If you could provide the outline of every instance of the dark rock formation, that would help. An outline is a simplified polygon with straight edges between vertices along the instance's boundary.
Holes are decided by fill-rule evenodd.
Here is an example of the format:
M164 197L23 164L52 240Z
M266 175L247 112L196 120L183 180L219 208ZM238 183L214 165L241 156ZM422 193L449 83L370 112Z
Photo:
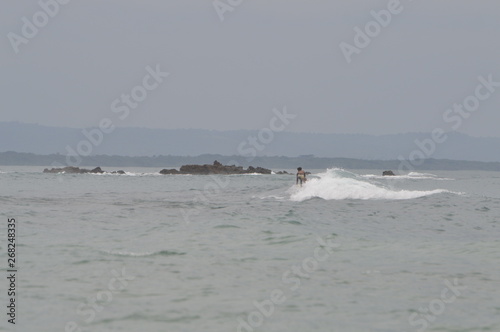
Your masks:
M68 167L60 168L44 169L43 173L55 173L76 174L85 174L90 173L99 174L108 173L104 171L99 167L97 167L91 170L77 167L69 166ZM122 170L118 171L111 172L111 174L124 174L126 173Z
M91 173L97 173L101 174L105 172L99 167L98 167L94 168L94 169L89 172Z
M272 174L272 171L268 169L260 167L257 167L256 169L256 173L263 174Z
M164 169L159 172L162 174L189 174L198 175L221 174L227 175L232 174L249 174L253 173L266 174L271 174L271 170L260 167L249 166L248 169L244 169L242 166L228 165L223 165L216 160L212 165L207 164L201 165L184 165L180 167L179 171L172 169Z
M276 174L281 175L286 175L284 174L288 175L292 175L293 174L286 172L288 171L279 171L277 172L276 173Z
M44 169L43 173L58 173L75 174L79 174L90 173L91 171L92 170L84 169L80 169L79 167L67 166L69 167L60 168ZM92 171L98 170L97 169L97 168L93 170Z
M178 170L174 169L164 169L160 171L160 174L168 175L169 174L180 174L180 172Z
M260 167L258 167L254 168L253 166L249 166L245 173L252 173L267 174L271 174L271 170Z
M271 174L271 170L260 167L249 166L247 170L240 166L230 165L231 166L223 165L216 160L212 165L207 164L203 165L183 165L180 170L172 169L164 169L160 171L160 174L189 174L198 175L221 174L249 174L253 173L264 174ZM111 174L127 174L122 170L110 172L103 171L99 166L91 170L72 166L67 167L61 168L44 169L43 173L55 173L78 174L85 174L89 173L100 174L106 173Z
M389 171L383 171L383 174L381 175L386 176L395 176L395 175L392 170L387 170Z

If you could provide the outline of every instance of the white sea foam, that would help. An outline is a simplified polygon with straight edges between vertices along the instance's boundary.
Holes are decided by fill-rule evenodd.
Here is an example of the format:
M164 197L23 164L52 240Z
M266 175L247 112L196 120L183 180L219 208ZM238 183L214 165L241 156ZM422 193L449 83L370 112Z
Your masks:
M372 174L360 175L361 177L369 179L388 179L386 180L395 179L400 179L421 180L454 180L450 178L442 178L434 174L428 173L411 172L405 175L385 176Z
M129 172L124 172L126 173L121 175L130 176L164 176L164 175L158 172L151 173L147 173ZM119 175L121 174L116 174Z
M437 177L437 175L429 173L410 172L408 175L408 176L413 177L433 177L433 178Z
M257 198L265 200L268 199L281 200L285 200L286 198L285 196L275 195L270 195L266 196L262 196L264 197L256 196L252 196L252 198Z
M87 174L99 176L132 176L136 177L145 176L166 176L158 172L152 172L154 173L148 172L144 173L140 172L132 172L126 171L125 174L113 173L109 172L101 173L85 173Z
M450 191L439 189L427 191L395 190L386 188L379 184L375 184L371 183L366 179L353 173L340 169L329 169L324 173L318 174L318 178L312 178L302 187L295 186L289 189L290 200L295 201L302 201L314 198L321 198L327 200L357 199L368 200L396 200L411 199Z

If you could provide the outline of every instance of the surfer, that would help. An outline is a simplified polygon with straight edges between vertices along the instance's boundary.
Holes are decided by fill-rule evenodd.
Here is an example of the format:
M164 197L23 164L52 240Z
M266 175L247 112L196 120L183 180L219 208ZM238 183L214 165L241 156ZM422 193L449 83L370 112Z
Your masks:
M299 184L300 181L300 186L307 181L306 176L305 170L304 172L301 167L298 167L297 169L296 180L296 184Z

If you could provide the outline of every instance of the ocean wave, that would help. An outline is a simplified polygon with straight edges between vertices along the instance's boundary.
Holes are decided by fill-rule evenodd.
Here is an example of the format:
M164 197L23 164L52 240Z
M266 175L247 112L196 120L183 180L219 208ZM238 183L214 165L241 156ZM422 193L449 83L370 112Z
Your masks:
M368 179L384 179L388 180L393 179L400 179L421 180L430 180L428 179L437 180L446 180L444 181L451 180L455 180L451 178L442 178L434 174L428 173L410 172L410 173L403 175L385 176L372 174L360 175L360 177Z
M294 186L289 189L290 200L295 201L302 201L314 198L321 198L327 200L360 199L363 200L399 200L412 199L437 194L449 192L448 190L440 189L425 191L397 190L390 189L378 184L371 183L357 174L340 169L329 169L324 173L318 174L318 178L312 178L302 187Z
M169 256L180 255L184 255L187 253L168 250L160 250L162 251L148 252L140 252L118 251L105 251L106 254L117 256L140 257L157 256Z
M149 173L133 172L129 172L127 171L123 174L109 172L101 173L86 173L86 174L98 176L143 176L163 176L165 175L158 173L160 172Z
M252 196L252 198L267 199L284 200L286 199L286 197L281 195L269 195L261 197L259 196Z
M410 172L408 175L408 176L415 177L435 177L433 178L437 177L437 175L429 173Z

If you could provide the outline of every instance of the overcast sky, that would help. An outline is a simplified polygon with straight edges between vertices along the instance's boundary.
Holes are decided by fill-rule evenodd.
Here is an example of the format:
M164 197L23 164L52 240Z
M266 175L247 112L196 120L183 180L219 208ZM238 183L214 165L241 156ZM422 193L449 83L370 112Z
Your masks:
M480 88L482 98L476 111L463 113L449 113L447 122L443 117L447 109L475 95L480 75L500 83L500 0L401 0L399 7L390 1L302 0L220 0L232 9L217 13L212 0L59 0L68 4L49 7L53 17L43 14L38 1L3 1L0 16L0 121L16 121L55 126L86 127L98 125L102 118L109 118L115 125L158 128L255 129L267 127L274 115L271 109L287 107L288 112L297 115L285 129L300 132L386 134L410 132L430 132L435 128L452 129L475 136L500 136L500 86L490 93L486 87ZM149 67L170 73L154 90L155 80L146 79L149 88L146 98L126 115L120 98L134 89L138 97ZM339 45L355 45L356 27L364 30L367 23L372 29L369 45L351 54L349 64ZM375 24L371 11L387 10L388 6L395 12L385 27ZM22 17L32 23L36 18L40 26L37 33L30 31Z

